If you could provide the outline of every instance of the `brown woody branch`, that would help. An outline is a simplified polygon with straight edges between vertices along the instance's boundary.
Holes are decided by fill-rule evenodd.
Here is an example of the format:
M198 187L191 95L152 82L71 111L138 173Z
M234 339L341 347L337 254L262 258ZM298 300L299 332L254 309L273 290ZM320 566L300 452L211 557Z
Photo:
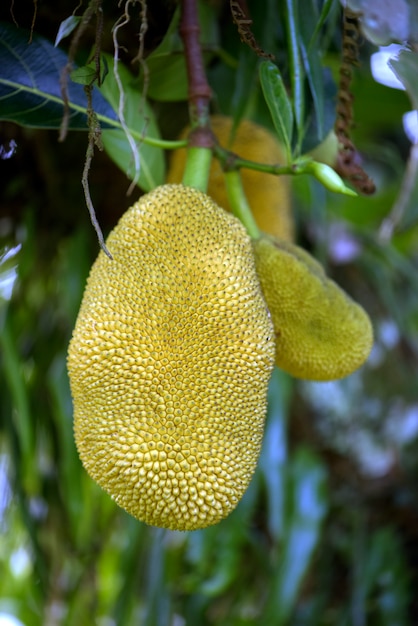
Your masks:
M189 140L189 146L212 148L214 143L209 123L209 105L212 93L208 83L204 66L202 51L199 39L200 29L198 19L197 0L181 0L181 19L179 31L183 41L184 50L188 80L189 113L192 130Z

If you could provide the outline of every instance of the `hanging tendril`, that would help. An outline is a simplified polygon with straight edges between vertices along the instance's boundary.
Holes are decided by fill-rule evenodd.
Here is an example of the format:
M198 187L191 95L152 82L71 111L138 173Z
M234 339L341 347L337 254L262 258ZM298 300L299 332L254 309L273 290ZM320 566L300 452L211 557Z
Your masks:
M362 168L360 162L360 156L350 136L353 123L353 96L351 92L351 84L354 67L359 65L359 28L357 14L345 8L343 14L343 26L342 59L340 70L340 76L337 100L335 131L340 146L336 168L339 174L346 179L360 192L368 195L374 193L375 185L373 181Z
M258 56L272 60L274 60L274 55L266 53L258 44L252 31L251 28L253 21L250 17L248 9L245 0L230 0L230 7L233 20L237 26L239 35L242 42L249 46Z

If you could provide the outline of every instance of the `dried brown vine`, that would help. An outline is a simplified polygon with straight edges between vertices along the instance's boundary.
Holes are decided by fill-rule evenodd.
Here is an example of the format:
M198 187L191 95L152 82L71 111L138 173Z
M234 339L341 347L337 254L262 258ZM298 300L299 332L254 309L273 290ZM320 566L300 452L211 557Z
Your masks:
M67 135L70 113L68 94L68 80L73 67L74 60L81 38L95 15L96 19L95 44L92 59L94 61L95 69L94 77L89 84L84 87L87 97L87 115L89 134L85 160L81 182L83 187L86 203L92 223L97 235L100 246L109 258L113 258L105 244L103 234L97 220L90 192L88 178L95 146L102 151L101 128L92 104L92 95L93 85L96 81L100 85L102 81L100 56L103 31L103 19L102 0L91 0L72 39L68 55L68 61L61 74L61 92L64 105L64 109L59 136L59 141L63 141Z
M351 86L353 67L357 66L359 53L358 47L359 31L358 19L356 14L345 8L343 15L343 29L342 60L340 70L340 78L337 99L337 113L335 125L335 132L340 146L337 161L336 170L342 177L346 179L360 192L368 195L375 192L375 184L360 165L360 156L350 136L353 120L353 96L351 92Z
M103 27L103 23L102 0L91 0L83 15L79 25L75 32L71 42L68 54L68 61L61 73L61 93L64 105L64 109L59 136L59 141L64 141L67 134L70 114L68 94L68 82L70 74L73 68L74 60L82 36L86 30L95 15L97 19L95 49L94 57L96 68L96 75L93 80L98 80L100 85L100 44Z
M230 0L230 7L233 20L237 26L239 35L242 42L249 46L258 56L272 60L274 60L274 55L265 52L258 44L253 33L251 28L253 21L250 17L248 8L245 0Z
M94 147L96 146L99 150L103 150L100 125L92 106L92 84L85 87L88 103L88 107L87 111L88 119L89 135L85 162L82 177L82 184L86 202L92 224L96 232L100 246L107 256L111 259L113 258L105 243L102 231L97 220L93 204L91 197L88 178L92 160L94 155Z

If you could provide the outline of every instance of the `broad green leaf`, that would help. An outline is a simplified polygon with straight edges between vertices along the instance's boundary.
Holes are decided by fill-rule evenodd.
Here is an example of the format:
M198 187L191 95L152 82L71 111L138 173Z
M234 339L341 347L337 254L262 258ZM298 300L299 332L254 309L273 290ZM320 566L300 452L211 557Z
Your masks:
M59 129L62 122L64 108L61 89L62 72L68 61L67 55L41 36L34 34L29 45L29 32L9 24L0 23L0 56L1 60L0 81L0 119L14 122L22 126L42 128ZM70 114L69 123L69 130L87 130L87 98L83 87L68 80L68 93ZM119 125L115 111L97 90L93 90L92 101L93 107L103 128Z
M128 69L118 62L117 70L123 91L123 114L126 126L131 138L136 144L139 157L139 175L138 184L143 190L148 191L163 183L165 174L164 158L162 149L149 146L140 141L145 134L158 139L159 133L152 110L137 88L133 85L134 79ZM116 164L123 170L130 179L134 180L136 176L135 165L135 157L126 132L122 129L119 130L103 130L102 139L105 150ZM114 68L114 59L109 55L101 55L109 68L109 72L99 90L117 112L120 106L120 92Z
M174 55L169 54L147 59L147 68L149 79L147 86L147 96L155 100L165 102L183 101L187 99L188 93L188 87L186 67L184 57L182 53L178 53Z
M30 46L28 32L7 24L0 24L0 55L2 62L0 81L0 119L14 122L27 127L60 129L64 110L61 89L62 70L68 63L67 56L45 39L34 34ZM108 154L130 178L135 179L134 160L129 142L117 113L119 106L119 91L113 71L113 58L109 56L105 58L110 72L99 91L95 86L92 93L92 105L103 130L103 143ZM134 142L141 143L144 134L159 137L152 112L138 90L132 87L133 78L126 68L119 64L119 70L125 95L125 121ZM146 192L164 181L164 165L162 150L141 144L139 155L141 162L138 183ZM68 130L88 130L87 117L87 98L83 86L68 79L68 93L70 114ZM89 67L80 69L81 74L78 78L84 84L90 82L92 77Z
M293 117L292 106L280 73L276 65L269 61L263 61L260 65L259 74L264 97L268 106L274 125L280 140L286 149L289 163L291 159L291 148L293 128Z
M161 43L146 59L147 74L146 85L146 93L147 97L160 101L170 102L187 100L188 94L188 78L182 42L178 32L180 11L176 10L166 33ZM199 39L203 52L204 60L208 61L213 55L212 51L216 49L218 40L218 28L215 9L206 2L198 2L200 34ZM145 87L144 78L142 78Z
M156 100L163 101L178 101L187 99L187 76L181 40L178 32L179 20L179 12L177 9L174 14L169 27L163 39L160 44L146 59L146 86L144 75L141 76L142 88L146 90L147 96Z

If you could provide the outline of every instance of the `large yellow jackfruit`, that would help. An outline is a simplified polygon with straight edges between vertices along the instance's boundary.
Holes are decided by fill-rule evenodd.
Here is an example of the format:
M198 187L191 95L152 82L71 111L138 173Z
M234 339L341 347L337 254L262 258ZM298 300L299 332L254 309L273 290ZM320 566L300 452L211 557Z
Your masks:
M274 332L256 274L251 242L240 222L217 206L206 194L182 185L164 185L145 195L125 213L107 240L113 262L101 251L91 270L69 349L68 364L74 407L75 434L78 451L88 473L130 514L151 525L180 530L195 529L217 523L234 509L249 484L259 455L266 409L267 386L274 363Z
M276 365L296 377L321 381L336 379L349 375L364 363L372 349L373 335L371 322L363 308L352 300L336 283L327 277L322 266L306 251L296 245L264 236L252 242L257 270L264 296L270 311L275 329L276 349Z
M244 190L255 220L260 230L279 238L292 241L294 237L294 225L291 210L289 181L287 176L276 176L249 169L243 168L241 173ZM232 118L220 115L213 115L210 119L212 129L221 146L230 150L245 159L272 165L276 164L284 165L286 157L280 144L271 132L263 127L247 119L242 120L230 142L233 125ZM230 207L222 169L218 161L213 159L211 166L207 193L223 208L230 211ZM180 183L183 176L186 159L186 149L180 149L173 152L171 156L167 176L167 183ZM181 137L186 138L190 128L183 131Z

